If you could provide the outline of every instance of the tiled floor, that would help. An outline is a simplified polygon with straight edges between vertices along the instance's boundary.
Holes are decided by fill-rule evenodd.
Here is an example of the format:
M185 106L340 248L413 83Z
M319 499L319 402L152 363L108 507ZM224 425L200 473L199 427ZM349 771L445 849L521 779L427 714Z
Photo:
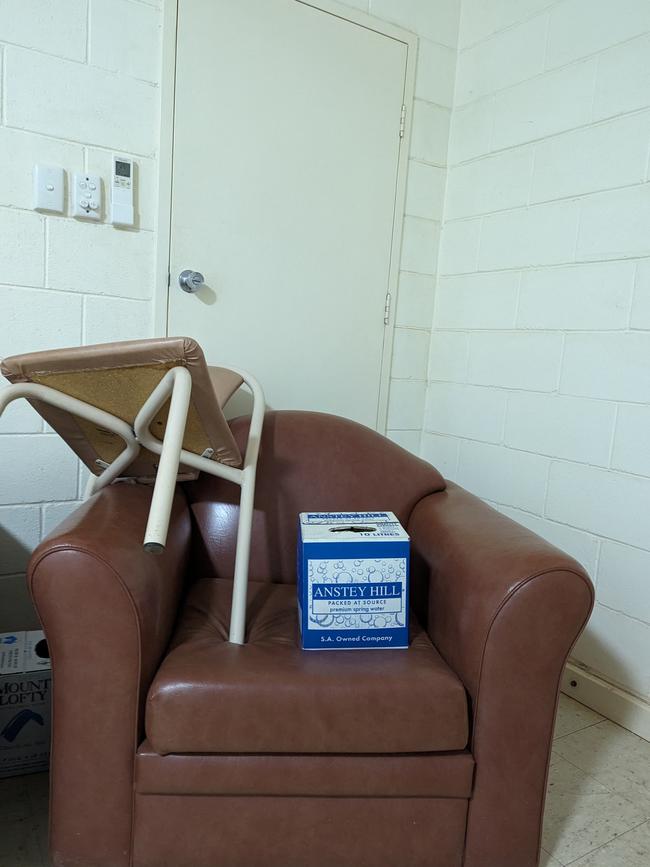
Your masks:
M567 697L562 695L556 728L544 830L541 867L556 867L569 864L573 867L650 867L650 744ZM0 781L0 867L46 867L47 803L47 775L39 774Z
M569 864L573 867L650 867L650 743L625 730L565 696L561 696L551 763L543 839L544 853L540 867L555 867Z
M48 775L44 773L21 777L0 780L0 867L44 867L49 864L47 852Z

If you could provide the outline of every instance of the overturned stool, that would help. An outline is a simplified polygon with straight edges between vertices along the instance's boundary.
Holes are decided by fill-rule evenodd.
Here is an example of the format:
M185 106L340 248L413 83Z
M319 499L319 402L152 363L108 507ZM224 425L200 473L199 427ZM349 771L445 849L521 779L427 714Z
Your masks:
M152 500L143 543L146 551L161 553L165 546L173 498L177 477L202 471L239 484L241 492L229 641L242 644L245 632L245 607L256 468L265 407L262 389L252 375L232 367L208 367L199 344L188 338L160 338L39 352L3 359L0 371L13 384L0 392L0 416L10 402L23 397L68 444L92 473L85 494L86 498L116 480L154 481ZM223 413L224 405L243 383L251 390L253 402L250 430L243 460Z

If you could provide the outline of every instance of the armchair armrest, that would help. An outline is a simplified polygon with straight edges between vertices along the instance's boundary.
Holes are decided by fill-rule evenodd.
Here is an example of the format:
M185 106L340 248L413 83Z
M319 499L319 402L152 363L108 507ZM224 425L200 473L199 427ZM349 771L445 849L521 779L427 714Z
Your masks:
M415 573L428 584L428 630L434 644L465 685L469 695L472 721L472 749L476 762L474 794L470 802L464 867L535 867L538 862L546 780L560 679L568 654L588 620L593 603L593 588L584 570L576 561L450 482L446 491L427 496L416 506L409 521Z
M141 738L143 708L147 690L168 642L182 589L190 535L190 519L183 493L176 489L166 550L160 557L144 551L142 544L151 498L151 487L120 484L103 489L75 512L37 548L30 562L28 584L50 647L55 687L53 701L51 851L55 865L129 865L132 812L132 786L135 751Z

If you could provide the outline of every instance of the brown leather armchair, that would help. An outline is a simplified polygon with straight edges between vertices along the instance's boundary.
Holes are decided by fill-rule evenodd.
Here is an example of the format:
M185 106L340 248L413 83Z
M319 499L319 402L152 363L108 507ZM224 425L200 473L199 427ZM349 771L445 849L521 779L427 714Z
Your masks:
M156 557L141 550L151 489L123 484L105 489L81 507L36 550L30 566L30 588L50 643L54 673L51 852L57 867L476 867L534 867L538 861L546 779L560 676L568 653L589 616L594 592L587 576L576 562L458 487L444 482L436 470L372 431L334 416L280 411L267 415L258 472L246 646L231 645L226 641L238 497L229 484L209 476L178 487L165 555ZM412 542L412 638L408 651L302 652L297 647L294 579L297 516L300 511L392 509L408 529ZM246 419L232 423L238 442L245 442Z

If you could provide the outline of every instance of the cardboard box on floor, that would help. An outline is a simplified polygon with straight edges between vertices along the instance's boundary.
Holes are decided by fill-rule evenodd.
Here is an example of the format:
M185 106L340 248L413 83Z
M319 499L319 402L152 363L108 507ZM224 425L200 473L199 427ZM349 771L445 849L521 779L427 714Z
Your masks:
M0 778L48 770L49 762L51 723L51 665L43 632L39 630L0 633Z

